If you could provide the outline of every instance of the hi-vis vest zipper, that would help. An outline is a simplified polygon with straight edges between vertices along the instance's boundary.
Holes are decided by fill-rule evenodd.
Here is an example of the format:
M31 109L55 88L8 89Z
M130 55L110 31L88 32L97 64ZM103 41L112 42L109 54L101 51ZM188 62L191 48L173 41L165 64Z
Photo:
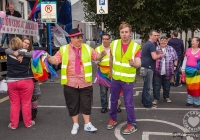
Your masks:
M81 55L81 60L84 67L84 71L85 79L87 82L91 82L92 80L92 67L91 58L92 50L90 46L86 44L82 44ZM62 46L60 47L60 51L62 56L62 60L61 73L61 83L62 85L67 84L67 67L68 63L69 49L69 43L68 45Z
M110 56L110 54L107 54L107 55L102 58L102 60L97 64L100 66L109 66ZM104 49L105 48L101 45L94 50L97 51L99 53L101 53Z
M111 51L113 59L112 76L113 79L116 80L120 80L124 82L134 82L136 74L136 68L130 66L129 64L129 60L132 59L134 60L136 54L139 49L141 48L140 45L132 41L130 42L126 52L122 56L122 48L121 43L122 45L121 39L117 39L119 40L114 40L111 44Z

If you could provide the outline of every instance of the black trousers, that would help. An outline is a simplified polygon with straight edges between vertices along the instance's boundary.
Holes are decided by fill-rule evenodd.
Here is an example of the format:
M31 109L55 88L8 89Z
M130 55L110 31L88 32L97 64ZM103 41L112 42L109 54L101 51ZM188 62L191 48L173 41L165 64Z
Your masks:
M90 115L91 113L92 104L93 96L93 87L91 86L83 88L76 88L65 85L64 86L64 93L67 109L68 107L69 115L71 116L75 116L80 113L87 115Z

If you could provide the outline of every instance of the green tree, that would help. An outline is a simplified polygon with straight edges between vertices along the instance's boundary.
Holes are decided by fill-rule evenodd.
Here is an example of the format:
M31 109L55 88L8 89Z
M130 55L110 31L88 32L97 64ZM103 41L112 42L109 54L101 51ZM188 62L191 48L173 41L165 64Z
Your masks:
M181 32L191 30L198 30L200 27L200 0L175 0L177 1L171 0L108 0L109 14L104 15L105 27L110 31L117 37L119 36L118 28L121 22L125 21L131 24L133 28L133 30L142 35L146 36L148 32L152 29L156 29L156 30L168 33L172 30L177 29ZM101 25L102 15L96 15L96 0L82 0L84 7L85 16L86 20L91 21L95 21L99 27Z

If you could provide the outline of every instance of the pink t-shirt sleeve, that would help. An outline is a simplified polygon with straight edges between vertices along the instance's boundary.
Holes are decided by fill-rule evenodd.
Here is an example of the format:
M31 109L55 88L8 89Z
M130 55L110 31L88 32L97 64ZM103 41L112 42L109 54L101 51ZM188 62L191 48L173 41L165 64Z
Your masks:
M57 65L62 62L62 57L60 51L60 50L53 56L56 61L56 65Z
M135 56L136 57L141 57L141 53L139 49Z

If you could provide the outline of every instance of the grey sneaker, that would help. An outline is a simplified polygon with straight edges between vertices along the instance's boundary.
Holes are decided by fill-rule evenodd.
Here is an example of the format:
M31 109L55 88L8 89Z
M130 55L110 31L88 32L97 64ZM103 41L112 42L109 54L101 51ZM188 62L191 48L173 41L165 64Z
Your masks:
M164 100L168 103L169 103L173 102L168 98L167 98Z
M154 100L152 103L155 105L159 103L159 101L158 100Z

